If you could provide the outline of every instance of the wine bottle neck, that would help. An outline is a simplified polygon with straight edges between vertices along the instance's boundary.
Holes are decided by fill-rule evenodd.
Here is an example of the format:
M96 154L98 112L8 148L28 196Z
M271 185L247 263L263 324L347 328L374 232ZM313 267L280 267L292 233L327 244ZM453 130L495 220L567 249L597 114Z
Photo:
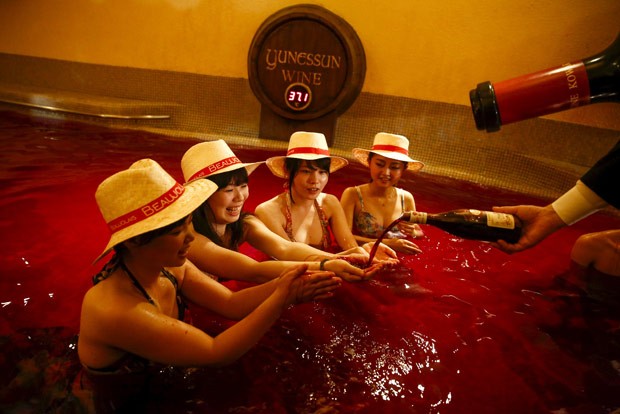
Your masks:
M408 212L403 215L403 219L412 223L425 224L426 224L428 216L428 214L424 212L423 212L412 211Z
M592 103L597 102L620 102L620 33L611 45L602 52L583 60L588 76L591 96L590 99Z
M620 33L611 45L601 53L586 59L566 64L496 83L486 82L478 84L476 88L470 91L470 101L477 129L489 132L497 131L503 125L568 109L597 102L620 102Z

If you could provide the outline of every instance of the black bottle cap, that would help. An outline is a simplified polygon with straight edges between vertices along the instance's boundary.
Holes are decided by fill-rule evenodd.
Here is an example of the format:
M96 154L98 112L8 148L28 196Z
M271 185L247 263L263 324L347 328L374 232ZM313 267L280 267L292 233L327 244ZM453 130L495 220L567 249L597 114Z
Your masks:
M491 83L487 81L488 82L479 83L476 88L471 90L469 95L473 114L477 129L482 130L486 129L487 132L499 131L501 124L501 120L496 100L494 89Z

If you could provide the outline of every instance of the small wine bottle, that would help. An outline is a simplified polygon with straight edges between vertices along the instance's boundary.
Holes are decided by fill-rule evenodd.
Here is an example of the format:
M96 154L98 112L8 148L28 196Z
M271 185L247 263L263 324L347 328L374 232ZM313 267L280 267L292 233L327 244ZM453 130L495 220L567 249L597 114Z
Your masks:
M583 60L570 63L492 84L488 81L478 84L476 88L470 91L470 101L477 129L491 132L499 130L500 126L535 117L558 112L580 106L602 102L620 102L620 33L611 45L602 52Z
M435 214L413 211L404 212L399 220L415 223L432 225L454 235L464 238L485 241L496 241L501 239L513 244L518 241L521 235L521 223L517 218L510 214L476 210L472 209L461 209Z

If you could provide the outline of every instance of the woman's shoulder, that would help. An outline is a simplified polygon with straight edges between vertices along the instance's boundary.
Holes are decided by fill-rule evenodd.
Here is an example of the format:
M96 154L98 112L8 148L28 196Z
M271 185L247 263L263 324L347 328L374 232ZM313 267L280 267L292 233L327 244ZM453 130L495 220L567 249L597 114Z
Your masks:
M118 312L123 312L127 309L133 307L139 299L135 294L135 289L128 278L118 277L122 275L114 274L88 289L83 299L83 309L88 309L88 312L100 318L109 319L113 319L117 316Z
M200 278L204 276L205 274L212 278L214 278L209 272L203 271L194 264L191 260L187 259L183 265L176 267L169 267L165 268L167 273L175 278L177 283L177 287L180 292L183 287L183 282L188 278L196 277ZM216 247L221 251L229 251L221 246L214 245L214 249Z
M264 214L272 210L277 207L278 203L277 198L279 196L277 196L258 204L255 208L254 213L255 215L259 215Z
M342 205L335 195L326 193L322 193L318 200L321 207L328 217L331 217L334 212L339 211L344 211Z
M317 199L318 203L322 205L333 205L333 203L340 203L337 197L334 195L330 193L321 193Z
M254 229L258 227L263 227L265 226L263 222L254 214L249 214L249 213L243 217L243 223L244 231L246 231L250 229Z
M407 190L402 188L396 187L397 192L399 196L402 196L406 198L404 199L413 199L413 197L412 193Z
M358 192L359 192L368 184L363 184L361 185L348 187L343 191L342 196L341 198L346 196L347 197L357 196Z

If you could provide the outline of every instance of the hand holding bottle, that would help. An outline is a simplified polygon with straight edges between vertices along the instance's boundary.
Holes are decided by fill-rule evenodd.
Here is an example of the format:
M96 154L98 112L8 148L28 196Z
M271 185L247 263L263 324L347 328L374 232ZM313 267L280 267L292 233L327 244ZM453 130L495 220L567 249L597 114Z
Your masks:
M510 243L503 240L498 241L492 245L507 253L513 253L521 251L531 247L537 244L553 232L566 225L550 205L543 207L528 205L493 207L494 212L510 214L515 216L520 220L522 227L522 233L520 237L517 241Z
M434 214L423 212L411 211L403 213L399 220L423 224L429 224L455 235L464 238L485 241L491 241L504 240L511 243L515 243L521 236L521 228L520 221L511 214L471 209L461 209L440 213Z
M376 243L381 242L389 229L400 222L406 222L432 225L445 231L463 238L484 241L493 241L504 240L511 243L517 242L521 236L521 225L519 219L510 214L472 209L459 209L436 214L414 211L406 211L400 217L387 227ZM377 249L373 249L370 253L369 263L371 264Z

